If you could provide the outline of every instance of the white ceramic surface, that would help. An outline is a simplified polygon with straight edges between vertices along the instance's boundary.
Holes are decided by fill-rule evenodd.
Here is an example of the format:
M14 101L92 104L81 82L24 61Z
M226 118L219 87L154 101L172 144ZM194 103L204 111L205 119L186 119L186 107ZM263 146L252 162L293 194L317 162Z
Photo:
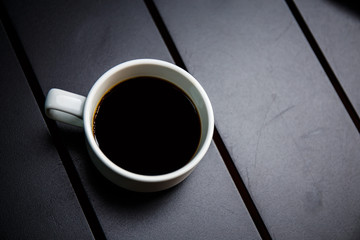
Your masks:
M51 89L47 96L45 104L45 111L48 117L53 119L77 126L84 127L88 151L93 162L100 172L111 181L120 186L129 190L143 192L151 192L163 190L171 187L179 183L189 175L204 156L208 149L212 139L214 127L214 119L212 107L209 99L206 93L196 79L184 70L173 64L164 61L151 59L139 59L126 62L118 65L109 70L98 79L91 89L86 98L80 95L57 89ZM185 166L173 172L161 175L153 176L142 175L133 173L119 167L104 155L96 143L92 131L92 121L97 105L106 92L114 86L122 81L139 76L151 76L165 79L173 83L186 92L196 106L200 116L201 124L201 134L200 143L197 151L192 160ZM138 149L141 150L141 144Z

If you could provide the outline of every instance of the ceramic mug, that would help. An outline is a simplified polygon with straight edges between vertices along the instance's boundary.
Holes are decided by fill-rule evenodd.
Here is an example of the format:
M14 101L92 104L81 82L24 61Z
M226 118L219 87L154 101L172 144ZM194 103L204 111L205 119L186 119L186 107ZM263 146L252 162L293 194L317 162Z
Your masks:
M138 59L119 64L106 72L97 80L86 97L59 89L51 89L46 97L45 106L45 111L47 116L52 119L73 125L83 127L85 133L87 149L94 164L101 173L108 179L119 186L129 190L140 192L151 192L160 191L171 187L183 181L194 169L204 156L208 149L212 139L214 127L214 119L212 107L209 99L205 91L195 78L186 71L175 65L164 61L151 59ZM172 172L160 175L151 176L134 173L120 167L111 161L100 149L93 134L93 129L92 125L95 111L99 102L102 98L111 88L125 80L140 76L147 76L161 78L171 82L184 91L191 99L198 111L201 124L201 131L200 142L196 152L190 161L184 166Z

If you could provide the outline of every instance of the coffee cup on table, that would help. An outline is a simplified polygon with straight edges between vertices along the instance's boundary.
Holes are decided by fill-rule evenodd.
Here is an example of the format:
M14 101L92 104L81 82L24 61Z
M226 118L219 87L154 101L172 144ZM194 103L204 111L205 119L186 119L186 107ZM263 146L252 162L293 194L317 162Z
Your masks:
M151 59L138 59L119 64L106 72L97 80L86 97L59 89L51 89L46 97L45 106L45 112L49 118L84 128L87 148L90 156L97 169L108 179L114 183L126 189L141 192L151 192L160 191L171 187L183 181L194 169L204 156L208 149L211 142L214 128L214 118L211 103L205 91L195 78L187 72L176 65L163 61Z

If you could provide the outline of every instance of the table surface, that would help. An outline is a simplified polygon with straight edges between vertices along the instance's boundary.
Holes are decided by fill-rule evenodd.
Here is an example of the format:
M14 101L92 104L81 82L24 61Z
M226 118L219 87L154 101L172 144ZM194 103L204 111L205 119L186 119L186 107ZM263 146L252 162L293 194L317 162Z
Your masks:
M0 4L0 112L0 162L0 239L360 239L360 118L360 8L351 1L321 0L287 0L221 1L189 0L177 1L155 0L116 0L44 1L2 0ZM126 191L109 182L97 170L91 162L87 153L82 129L49 120L44 114L43 107L46 93L54 87L85 95L100 75L113 66L125 61L139 58L154 58L174 63L188 71L201 83L208 94L214 109L216 130L209 151L194 172L182 183L171 189L157 193L143 194Z

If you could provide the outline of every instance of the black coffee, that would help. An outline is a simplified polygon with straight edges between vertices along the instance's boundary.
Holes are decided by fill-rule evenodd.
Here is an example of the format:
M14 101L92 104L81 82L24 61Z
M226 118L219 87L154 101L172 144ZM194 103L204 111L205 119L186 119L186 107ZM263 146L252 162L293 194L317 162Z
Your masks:
M176 86L168 81L152 77L137 77L123 82L115 86L103 97L98 106L94 117L93 126L94 135L100 148L107 157L117 165L131 172L146 175L158 175L168 173L181 168L190 161L198 147L201 133L201 126L197 110L192 102L186 94Z

